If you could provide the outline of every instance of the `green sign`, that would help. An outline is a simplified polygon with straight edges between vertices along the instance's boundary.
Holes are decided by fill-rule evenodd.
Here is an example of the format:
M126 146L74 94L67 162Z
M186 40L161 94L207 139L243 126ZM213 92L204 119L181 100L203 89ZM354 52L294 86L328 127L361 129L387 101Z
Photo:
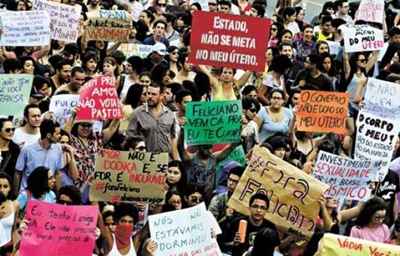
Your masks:
M23 113L23 109L28 103L31 90L32 86L33 76L24 74L2 74L0 77L0 115L19 115Z
M241 107L241 103L238 99L234 101L223 101L201 102L191 102L186 107L186 119L184 128L185 130L185 143L189 145L207 145L229 143L240 142L241 120L241 116L242 112Z

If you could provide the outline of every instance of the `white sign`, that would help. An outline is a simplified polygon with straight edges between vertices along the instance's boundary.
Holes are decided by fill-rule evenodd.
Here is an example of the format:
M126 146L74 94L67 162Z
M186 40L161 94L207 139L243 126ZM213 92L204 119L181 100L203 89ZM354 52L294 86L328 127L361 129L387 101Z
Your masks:
M50 41L50 21L48 13L44 11L7 11L1 13L0 20L0 25L2 32L0 35L0 46L40 46L49 45Z
M382 167L378 175L380 180L382 180L386 174L391 160L398 134L400 130L399 120L397 119L386 118L379 115L370 113L365 110L360 110L356 123L357 127L357 133L355 145L355 153L354 158L358 160L369 160L382 161Z
M357 25L353 26L341 26L340 28L343 34L344 42L345 52L355 52L372 51L379 50L384 48L384 35L383 30L378 29L367 25Z
M376 113L380 116L390 117L396 119L400 111L400 87L398 84L394 83L373 78L368 78L368 81L364 98L364 109L368 110L368 112Z
M61 94L63 95L56 95L51 98L49 109L49 112L53 112L54 117L55 116L56 120L60 125L63 128L66 121L71 115L73 110L79 103L79 95L65 94Z
M211 237L211 229L213 226L209 221L209 216L205 207L204 203L203 203L190 208L159 214L149 216L149 224L151 236L151 239L157 242L158 248L156 252L156 256L187 255L216 256L222 255L218 245L215 239Z
M81 12L81 6L79 5L72 6L55 2L43 0L33 0L33 9L40 10L44 10L48 12L50 16L50 24L51 38L57 40L73 43L77 41L79 34L79 24Z
M361 0L360 4L355 16L355 20L361 20L371 22L379 23L383 23L384 19L384 4L385 6L384 0Z
M320 151L318 155L317 161L312 175L323 183L330 185L329 189L325 191L325 196L338 199L340 201L344 199L362 201L368 200L371 192L368 186L368 182L372 180L376 180L378 171L381 166L380 162L360 160L354 160L350 158L340 156L326 152Z

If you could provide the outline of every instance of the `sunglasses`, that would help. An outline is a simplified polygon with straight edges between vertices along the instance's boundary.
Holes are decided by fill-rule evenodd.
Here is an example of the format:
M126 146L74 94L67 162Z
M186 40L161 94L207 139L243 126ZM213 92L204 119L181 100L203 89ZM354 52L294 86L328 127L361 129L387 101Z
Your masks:
M166 7L166 4L158 4L158 6L162 7Z
M363 63L366 63L368 61L365 59L359 59L361 60L357 60Z
M58 199L58 204L68 205L72 205L72 202L71 201L59 200Z
M249 110L254 113L258 111L257 110L256 108L253 108L249 109Z
M92 124L88 123L81 123L80 126L87 128L91 128L92 126Z
M5 128L4 131L8 133L16 131L15 130L15 128Z

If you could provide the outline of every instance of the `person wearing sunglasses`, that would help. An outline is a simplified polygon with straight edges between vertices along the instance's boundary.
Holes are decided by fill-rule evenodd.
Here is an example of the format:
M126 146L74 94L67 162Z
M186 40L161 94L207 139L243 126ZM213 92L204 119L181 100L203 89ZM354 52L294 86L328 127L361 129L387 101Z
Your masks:
M11 120L3 118L0 118L0 172L4 172L13 177L14 175L15 166L18 156L20 152L20 149L18 145L12 141L14 135L15 129Z
M259 110L260 110L260 105L256 99L249 96L245 96L242 101L242 127L241 136L244 147L244 151L247 152L255 145L259 143L258 132L258 127L255 119Z
M390 231L388 227L384 222L386 215L386 203L382 198L378 197L373 197L366 202L363 208L358 216L356 220L356 225L351 229L350 236L361 239L383 243L389 242L390 238Z

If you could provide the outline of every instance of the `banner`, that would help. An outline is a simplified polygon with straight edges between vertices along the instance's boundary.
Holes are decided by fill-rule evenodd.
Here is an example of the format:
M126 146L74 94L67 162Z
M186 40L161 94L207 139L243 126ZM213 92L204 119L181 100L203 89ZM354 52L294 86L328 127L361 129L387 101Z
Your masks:
M242 111L240 99L233 101L190 102L186 106L186 113L185 117L186 119L184 127L185 131L184 136L185 143L188 145L207 145L229 143L240 142L241 120Z
M396 256L400 255L400 246L389 244L380 243L366 240L363 240L351 237L332 234L330 233L325 233L323 237L319 242L318 250L314 256L375 256Z
M209 12L198 11L193 14L192 23L193 24L191 33L189 62L196 64L201 64L210 65L218 67L229 67L239 69L261 72L265 70L265 54L271 21L269 19Z
M132 18L127 11L119 10L106 10L100 9L98 17L89 17L88 24L85 29L86 37L87 40L117 41L118 42L127 42L132 26Z
M354 25L350 26L342 26L340 27L343 34L344 42L344 47L346 53L354 52L375 51L384 48L384 35L383 30L379 29L366 25Z
M384 0L361 0L360 4L356 12L355 16L355 20L361 20L369 22L381 23L382 24L384 20L385 4Z
M249 215L249 200L252 195L257 192L266 194L270 199L270 203L268 211L264 217L271 221L276 225L298 232L309 237L311 236L315 227L320 207L318 201L323 193L329 186L319 181L313 177L298 169L289 163L277 157L264 148L256 146L253 150L252 157L235 190L228 203L228 206L243 214Z
M117 202L121 201L130 202L135 201L160 202L164 199L165 189L165 173L168 168L168 153L163 153L157 154L148 152L136 151L125 151L104 150L97 154L95 163L96 169L90 191L90 201L112 201Z
M80 97L79 108L76 119L79 120L103 120L118 119L122 118L122 108L116 89L114 85L115 81L113 78L105 76L99 76L89 81L85 86L81 88L80 93Z
M364 98L364 104L363 109L367 110L378 115L397 119L400 112L400 86L396 83L381 80L369 77L367 83L366 90Z
M348 94L346 93L304 90L305 91L301 91L299 107L296 113L296 124L297 130L311 132L324 132L328 133L330 132L342 134L346 133L346 122L348 111Z
M50 29L49 25L50 21L48 12L43 11L5 11L1 12L0 21L1 28L0 39L0 46L44 46L50 44Z
M149 216L149 224L151 239L157 243L158 247L155 256L188 255L214 256L218 256L222 255L216 240L211 237L211 229L213 225L208 214L204 202L193 207Z
M377 179L377 174L381 166L380 162L364 160L353 160L353 159L332 154L321 150L318 155L317 161L313 173L314 177L324 183L330 185L329 189L325 191L325 196L338 199L340 201L344 199L362 201L368 200L371 192L368 186L369 182Z
M374 160L382 162L382 168L379 173L379 179L382 180L387 172L388 166L391 160L398 134L400 130L399 119L394 119L382 117L378 115L370 113L365 110L361 110L358 115L356 124L357 128L355 147L354 158L360 160Z
M25 107L28 103L31 90L32 86L33 76L26 74L0 74L0 115L6 115L4 116L13 115L18 115L22 114Z
M73 6L45 0L33 0L32 7L36 10L43 10L48 12L50 17L50 23L51 39L64 41L68 43L76 43L79 35L79 26L81 11L81 5L75 5Z
M54 95L51 99L49 108L49 112L52 112L55 117L56 121L60 124L60 127L64 127L64 125L66 121L71 115L75 107L77 107L79 103L79 95L67 94L63 94L61 95Z
M37 200L31 200L28 203L24 218L28 220L28 228L23 234L20 247L20 256L38 256L49 255L66 256L77 255L78 251L80 256L91 256L95 243L95 235L98 213L99 211L97 206L69 206L45 202Z

